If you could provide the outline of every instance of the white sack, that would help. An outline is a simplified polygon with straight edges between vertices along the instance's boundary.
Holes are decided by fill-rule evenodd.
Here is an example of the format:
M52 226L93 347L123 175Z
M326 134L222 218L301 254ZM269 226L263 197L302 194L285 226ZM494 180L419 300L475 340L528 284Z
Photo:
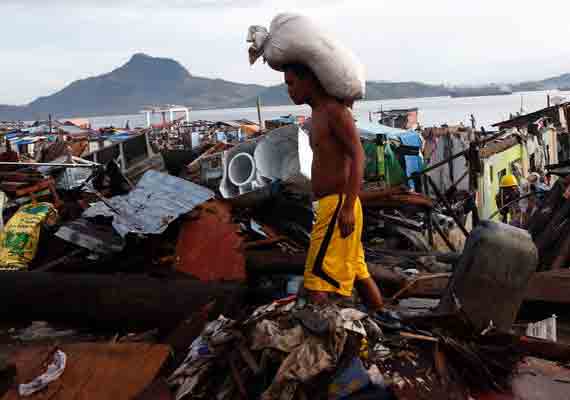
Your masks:
M365 92L365 72L364 67L351 51L325 33L309 18L296 14L284 13L276 16L271 23L269 32L263 26L250 26L247 41L253 43L249 50L251 65L261 56L274 70L281 71L284 64L301 63L310 68L318 78L327 93L341 100L350 101L364 98Z

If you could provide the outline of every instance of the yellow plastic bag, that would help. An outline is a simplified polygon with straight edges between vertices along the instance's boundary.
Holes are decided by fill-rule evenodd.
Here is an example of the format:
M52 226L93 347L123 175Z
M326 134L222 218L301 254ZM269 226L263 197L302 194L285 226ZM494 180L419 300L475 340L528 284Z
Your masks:
M42 203L28 204L21 207L12 217L4 227L0 244L0 270L22 270L27 269L28 265L36 255L42 225L47 224L54 224L57 218L57 211L51 203L43 202Z

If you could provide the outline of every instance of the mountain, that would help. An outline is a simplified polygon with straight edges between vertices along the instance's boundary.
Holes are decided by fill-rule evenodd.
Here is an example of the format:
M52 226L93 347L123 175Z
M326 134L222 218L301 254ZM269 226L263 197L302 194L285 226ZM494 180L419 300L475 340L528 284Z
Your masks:
M374 100L397 99L408 98L431 97L447 96L450 94L450 90L442 85L432 85L416 82L392 82L380 81L372 82L368 81L366 89L366 96L367 100Z
M144 54L135 54L127 63L109 73L76 81L52 95L38 98L26 106L0 106L0 119L34 119L45 118L49 112L59 117L105 115L137 113L146 106L154 104L179 104L190 105L195 108L213 108L235 104L246 98L254 97L267 87L258 85L240 84L218 79L211 79L193 76L181 65L172 59L150 57Z
M414 82L380 82L368 81L366 85L366 100L378 100L426 97L448 96L451 92L443 86L437 86ZM262 105L267 106L272 106L292 104L287 93L287 88L283 85L273 86L268 88L255 95L261 97ZM250 107L255 105L255 98L249 98L235 105L237 107Z
M259 96L261 100L262 106L268 106L291 105L293 104L288 95L287 89L284 83L280 85L278 85L265 88L255 95L255 97L242 99L243 100L232 106L237 107L250 107L255 106L257 97Z
M291 103L284 84L269 87L251 84L245 84L194 76L183 66L175 60L164 58L156 58L140 53L134 55L127 63L109 73L76 81L52 95L41 97L24 106L0 105L0 120L15 119L29 120L46 118L49 112L57 118L76 116L88 116L137 113L146 106L155 104L177 104L188 105L196 109L246 107L255 107L257 96L261 97L261 103L266 106L287 105ZM416 82L368 81L366 100L450 96L456 88L449 88L442 85L432 85ZM539 81L510 85L513 91L550 89L570 86L570 73Z
M513 90L518 91L526 91L549 90L563 88L570 88L570 73L566 73L558 76L538 81L531 81L518 84L512 86Z

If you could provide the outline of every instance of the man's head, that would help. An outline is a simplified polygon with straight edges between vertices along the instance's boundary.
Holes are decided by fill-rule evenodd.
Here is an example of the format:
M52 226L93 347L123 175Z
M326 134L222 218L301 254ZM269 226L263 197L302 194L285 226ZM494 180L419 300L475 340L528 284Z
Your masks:
M311 69L302 64L288 64L283 67L285 80L288 90L289 96L295 104L310 104L314 97L323 93L322 87L318 79L312 71Z

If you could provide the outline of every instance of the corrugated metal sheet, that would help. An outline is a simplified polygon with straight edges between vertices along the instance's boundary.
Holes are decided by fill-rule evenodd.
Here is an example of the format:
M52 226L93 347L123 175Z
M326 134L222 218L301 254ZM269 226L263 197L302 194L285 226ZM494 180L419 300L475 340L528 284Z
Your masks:
M107 205L103 202L97 202L84 212L83 216L88 218L101 215L113 217L113 227L123 238L129 232L141 234L159 234L165 231L169 224L181 215L187 213L197 206L214 197L214 192L208 189L185 180L149 169L142 177L135 188L127 195L114 197L106 201Z
M106 254L115 252L119 252L124 248L124 244L122 238L116 234L110 226L106 225L100 225L94 224L82 218L64 224L56 233L56 236L60 238L76 245L90 250L97 253Z

